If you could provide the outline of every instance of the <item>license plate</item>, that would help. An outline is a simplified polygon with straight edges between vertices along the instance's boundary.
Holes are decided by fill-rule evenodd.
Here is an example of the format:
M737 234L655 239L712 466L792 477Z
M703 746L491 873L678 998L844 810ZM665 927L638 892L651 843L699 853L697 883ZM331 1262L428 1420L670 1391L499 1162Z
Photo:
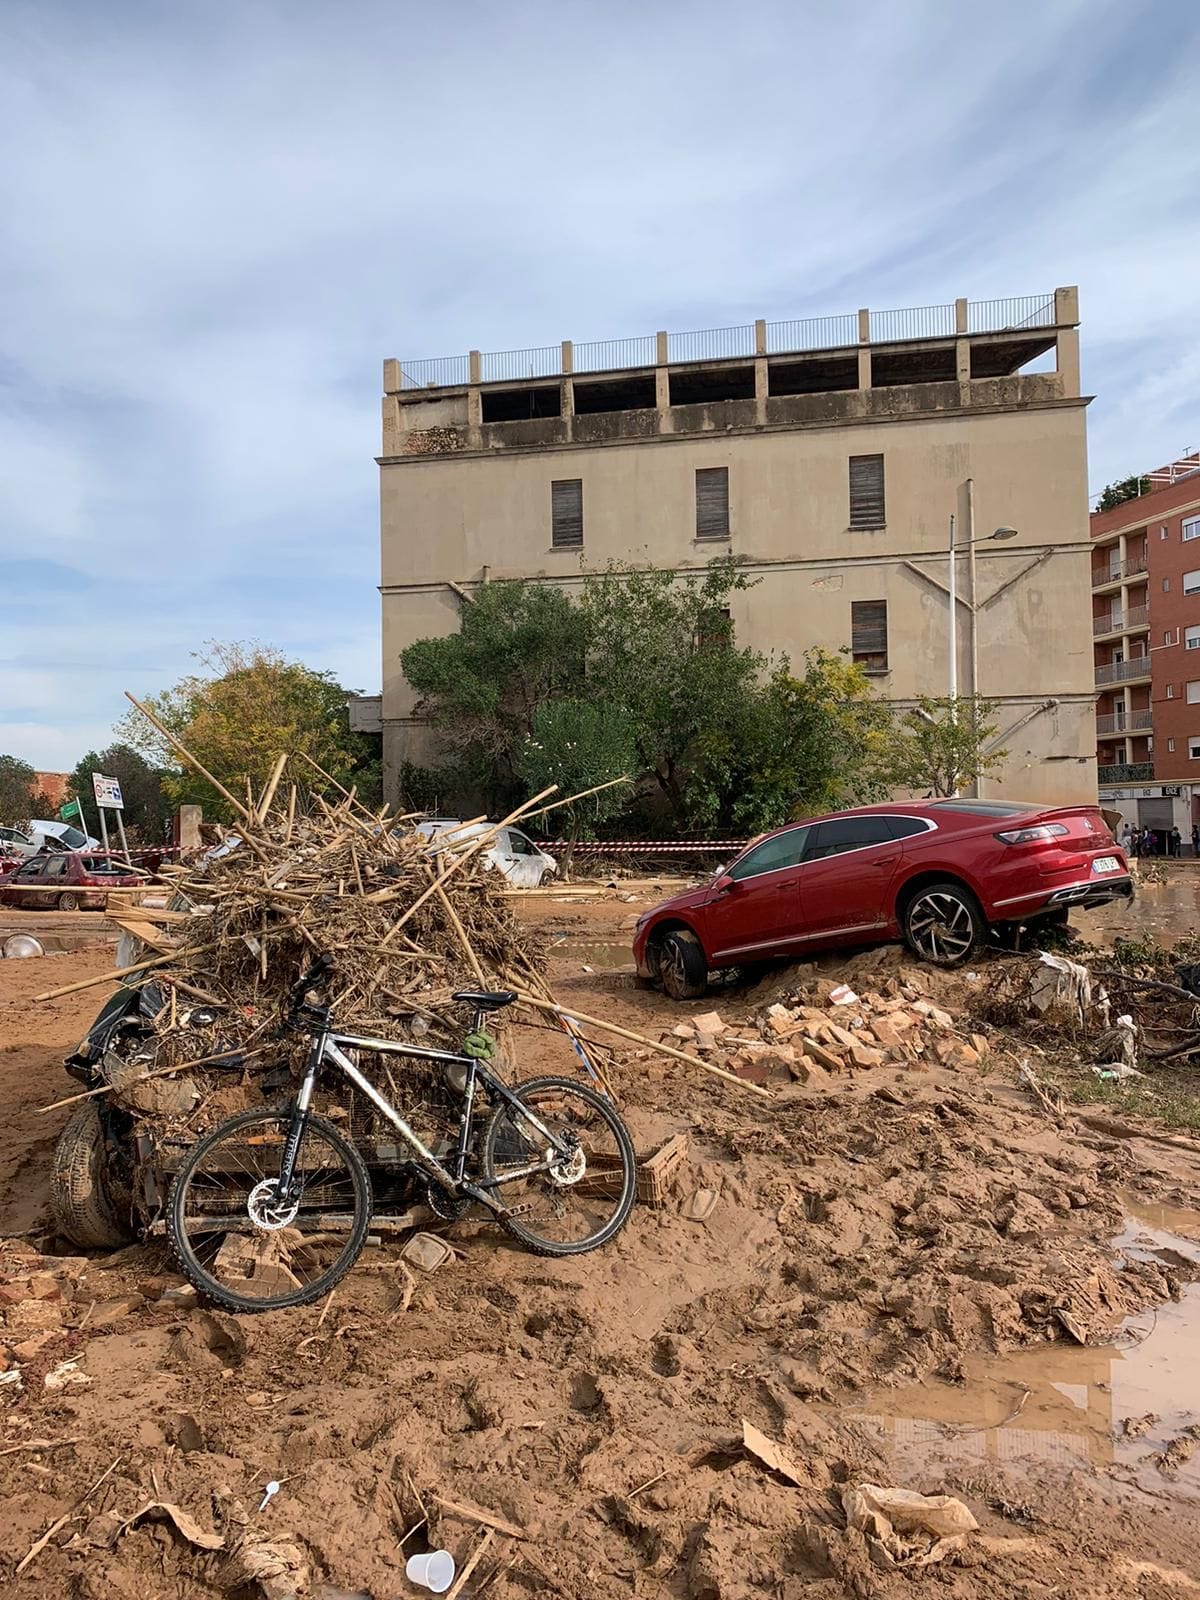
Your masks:
M1112 856L1104 856L1093 859L1092 868L1093 872L1100 873L1113 872L1119 870L1119 862L1117 858Z

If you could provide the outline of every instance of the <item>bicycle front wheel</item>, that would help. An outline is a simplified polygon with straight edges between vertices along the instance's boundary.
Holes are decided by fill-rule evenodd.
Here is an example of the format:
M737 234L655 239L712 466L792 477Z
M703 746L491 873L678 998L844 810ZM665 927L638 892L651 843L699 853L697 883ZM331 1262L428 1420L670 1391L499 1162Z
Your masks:
M168 1227L183 1272L194 1286L222 1308L245 1313L301 1306L322 1297L348 1272L363 1248L371 1215L371 1190L368 1174L358 1152L336 1127L320 1118L309 1117L298 1156L290 1196L280 1201L279 1172L292 1112L242 1112L216 1127L190 1151L175 1179L169 1200Z
M487 1127L481 1155L485 1178L500 1183L494 1194L510 1211L501 1221L504 1227L532 1251L549 1256L568 1256L594 1250L614 1238L627 1221L636 1196L636 1159L629 1133L609 1101L585 1085L566 1079L532 1079L513 1088L518 1104L501 1103ZM521 1168L543 1161L551 1148L546 1139L522 1113L524 1107L568 1147L569 1154L542 1172L516 1177Z

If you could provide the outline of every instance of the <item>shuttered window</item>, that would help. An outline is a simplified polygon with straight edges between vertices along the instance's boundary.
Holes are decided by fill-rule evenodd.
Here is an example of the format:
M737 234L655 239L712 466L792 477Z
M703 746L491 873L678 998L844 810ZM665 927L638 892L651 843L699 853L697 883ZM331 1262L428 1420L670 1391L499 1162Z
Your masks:
M583 544L582 479L552 481L552 548L580 548Z
M853 529L870 529L881 528L885 525L884 458L882 454L849 457L849 499L850 507L849 526Z
M887 601L852 601L852 654L854 662L870 672L884 672L888 670Z
M696 512L696 540L723 539L730 537L728 486L728 467L697 469L695 476Z

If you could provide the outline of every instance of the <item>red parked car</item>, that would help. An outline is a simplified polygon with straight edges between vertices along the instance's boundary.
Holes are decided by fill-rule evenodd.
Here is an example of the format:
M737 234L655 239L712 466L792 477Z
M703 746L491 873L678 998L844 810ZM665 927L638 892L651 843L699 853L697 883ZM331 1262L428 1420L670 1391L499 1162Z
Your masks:
M1095 806L1044 807L1013 802L953 798L855 809L788 826L755 841L705 885L674 896L640 918L633 942L638 971L679 1000L702 995L709 971L778 956L799 956L818 949L902 938L919 957L947 967L965 961L998 925L1044 920L1065 924L1070 905L1093 905L1134 893L1126 859Z
M145 874L131 870L125 862L116 858L75 852L48 852L37 855L0 878L0 904L31 909L44 908L68 911L106 908L108 888L133 887L145 881Z

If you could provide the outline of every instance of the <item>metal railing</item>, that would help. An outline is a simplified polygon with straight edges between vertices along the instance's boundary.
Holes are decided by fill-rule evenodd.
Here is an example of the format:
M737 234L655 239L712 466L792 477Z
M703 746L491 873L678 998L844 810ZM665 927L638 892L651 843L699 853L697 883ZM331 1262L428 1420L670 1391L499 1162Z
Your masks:
M968 302L967 333L1011 331L1027 328L1054 326L1056 321L1056 305L1054 293Z
M1099 685L1122 682L1151 676L1151 663L1149 654L1123 661L1100 665L1095 668L1095 683Z
M1093 617L1093 634L1098 635L1118 631L1123 627L1123 618L1120 612L1115 611L1107 616Z
M954 337L956 324L954 303L941 305L876 312L872 311L869 317L871 342L892 342L937 337Z
M1152 780L1154 776L1154 767L1152 761L1142 763L1123 763L1098 766L1098 782L1104 784L1139 782Z
M751 324L718 329L702 330L668 335L668 362L681 363L755 356L755 327Z
M1096 731L1099 736L1151 731L1153 724L1153 712L1149 709L1128 712L1117 712L1098 716L1096 720Z
M481 360L481 382L509 381L554 376L560 372L562 361L561 345L523 350L482 354Z
M1110 562L1106 568L1093 569L1091 579L1092 588L1097 587L1129 577L1146 573L1147 569L1147 559L1145 555L1137 555L1121 561Z
M1137 629L1149 625L1149 606L1142 606L1130 607L1125 616L1124 629L1129 630Z
M466 385L469 380L469 356L463 355L401 362L401 389L433 387L448 387Z
M855 313L806 319L767 322L766 327L766 350L768 354L783 354L842 348L858 344L858 319Z
M766 353L772 355L842 349L859 343L857 312L766 323ZM1056 298L1052 293L967 302L967 333L974 334L1056 326ZM956 306L952 302L938 305L869 312L871 342L953 338L956 334ZM753 358L756 352L755 325L730 326L668 335L668 362ZM576 344L573 348L573 366L576 373L622 370L657 363L657 337L649 335ZM528 350L482 354L481 382L511 381L559 375L562 361L560 344ZM401 362L401 383L403 389L465 385L470 380L468 356Z
M576 374L652 366L656 364L657 342L655 334L628 338L580 343L573 345L573 366Z

